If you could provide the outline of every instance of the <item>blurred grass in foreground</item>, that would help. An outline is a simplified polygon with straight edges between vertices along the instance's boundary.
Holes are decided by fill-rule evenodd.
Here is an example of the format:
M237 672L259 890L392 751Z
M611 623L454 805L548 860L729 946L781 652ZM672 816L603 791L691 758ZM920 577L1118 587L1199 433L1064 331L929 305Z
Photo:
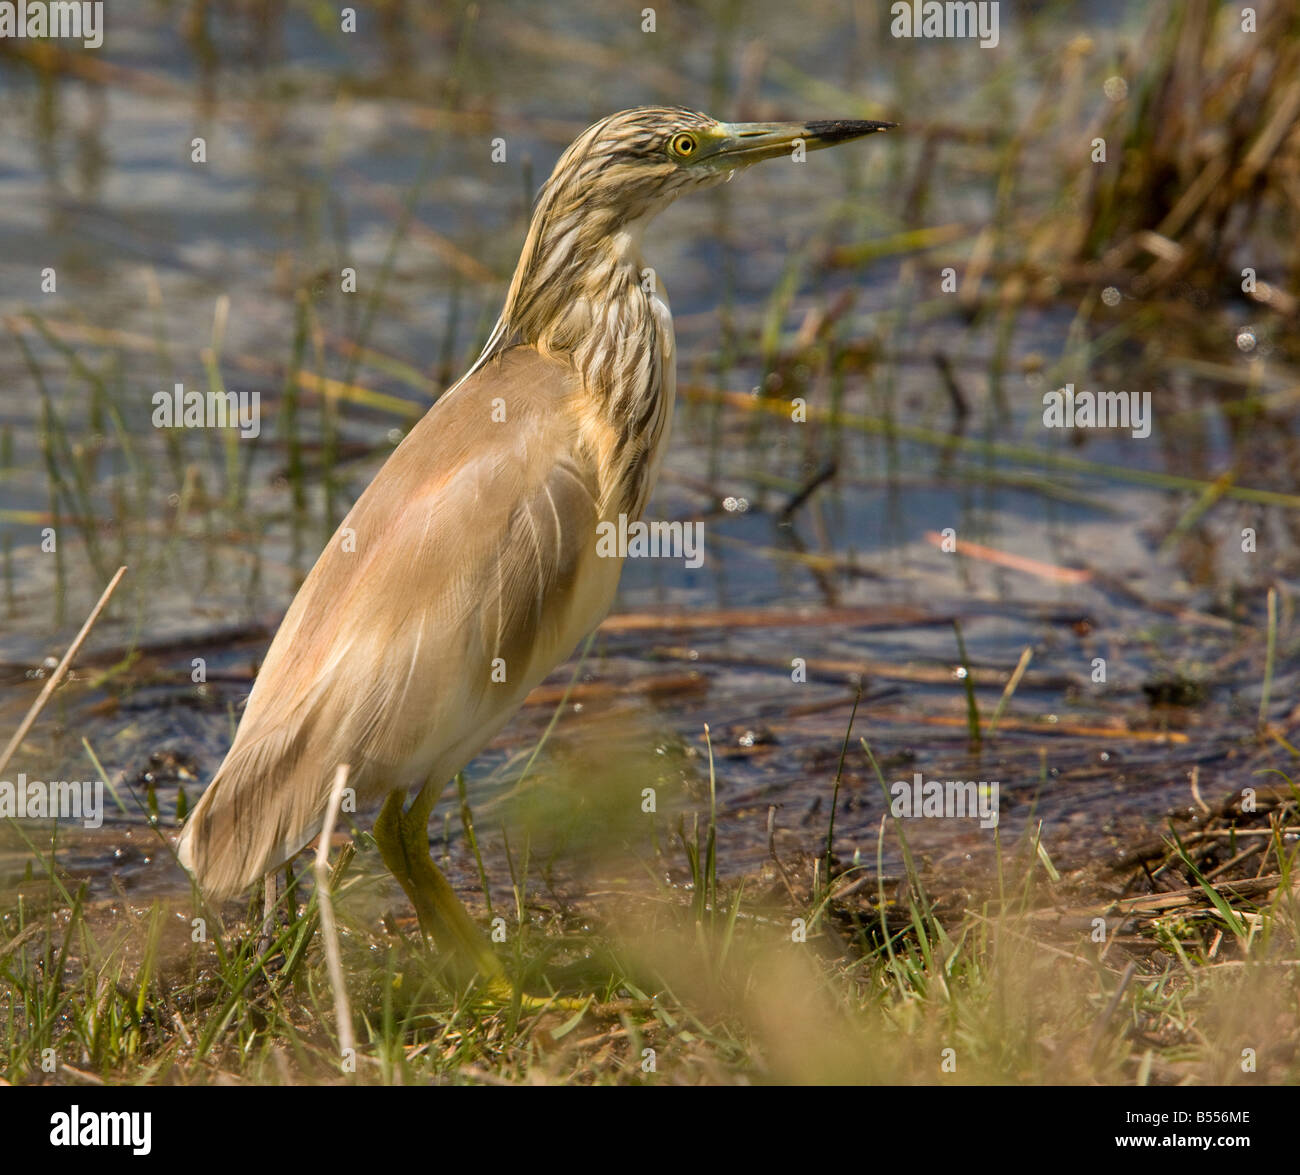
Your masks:
M534 1013L484 1005L473 990L454 990L406 915L392 915L393 888L371 847L339 854L332 877L358 1046L356 1059L341 1057L313 894L292 885L280 905L289 912L259 955L257 899L224 930L210 917L207 941L194 942L192 908L157 900L148 911L66 890L52 849L0 914L2 1073L7 1082L97 1083L528 1081L556 1082L1221 1083L1300 1080L1300 892L1296 891L1300 793L1288 777L1280 789L1261 788L1256 812L1226 809L1139 852L1130 877L1098 903L1095 876L1060 876L1033 826L1003 849L995 893L932 896L907 847L902 821L882 819L879 838L898 837L907 864L902 876L887 878L876 861L834 862L828 884L824 857L787 857L732 886L718 884L711 807L677 823L677 840L690 872L685 886L624 879L568 896L530 892L516 827L512 872L515 909L496 911L507 965L529 991L593 997L587 1010ZM591 852L593 877L636 868L636 856L612 850L603 811L565 827L565 853ZM863 742L847 752L874 758Z

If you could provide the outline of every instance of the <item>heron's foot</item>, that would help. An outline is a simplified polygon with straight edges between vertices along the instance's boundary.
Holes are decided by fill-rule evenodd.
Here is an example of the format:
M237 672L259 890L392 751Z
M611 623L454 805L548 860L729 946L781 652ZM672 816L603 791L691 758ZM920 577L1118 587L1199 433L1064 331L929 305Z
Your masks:
M517 990L508 980L503 979L489 982L476 998L476 1002L485 1009L499 1008L504 1009L511 1007L517 1000L520 1013L541 1014L547 1012L572 1013L593 1009L597 1006L593 997L538 996Z

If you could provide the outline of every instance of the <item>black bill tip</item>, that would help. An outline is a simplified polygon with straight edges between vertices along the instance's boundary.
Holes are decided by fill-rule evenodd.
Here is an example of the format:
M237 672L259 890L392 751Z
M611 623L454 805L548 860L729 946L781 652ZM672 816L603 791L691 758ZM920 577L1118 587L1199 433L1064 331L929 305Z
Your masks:
M833 144L877 132L896 128L898 124L893 122L862 120L827 120L808 122L805 129L808 135L828 144Z

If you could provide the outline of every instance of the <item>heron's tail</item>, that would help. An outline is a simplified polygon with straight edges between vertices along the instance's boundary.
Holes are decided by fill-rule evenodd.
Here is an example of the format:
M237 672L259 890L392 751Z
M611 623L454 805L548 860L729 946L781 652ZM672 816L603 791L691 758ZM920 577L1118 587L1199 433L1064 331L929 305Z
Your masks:
M327 797L321 788L297 789L292 778L276 778L274 773L259 770L261 756L233 748L188 818L176 849L181 864L192 874L205 896L217 901L237 895L300 851L320 829Z

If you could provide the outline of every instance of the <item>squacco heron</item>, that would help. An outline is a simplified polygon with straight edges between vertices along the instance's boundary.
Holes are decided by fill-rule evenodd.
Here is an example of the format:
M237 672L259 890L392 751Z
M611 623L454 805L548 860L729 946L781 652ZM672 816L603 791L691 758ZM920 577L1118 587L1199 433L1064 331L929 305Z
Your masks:
M373 830L382 857L411 899L425 934L469 959L492 980L503 976L497 958L429 856L427 821L440 792L517 710L527 694L603 620L614 600L622 561L596 556L598 523L639 520L648 502L668 440L675 395L675 343L667 295L640 255L646 225L680 194L726 181L739 169L766 158L793 157L894 126L882 121L727 124L688 109L646 107L611 115L586 130L563 154L540 193L502 313L478 360L409 432L349 512L297 593L261 666L230 750L184 827L178 854L210 899L235 895L286 862L320 831L336 769L346 763L359 805L385 800ZM418 785L418 796L404 809L404 793Z

